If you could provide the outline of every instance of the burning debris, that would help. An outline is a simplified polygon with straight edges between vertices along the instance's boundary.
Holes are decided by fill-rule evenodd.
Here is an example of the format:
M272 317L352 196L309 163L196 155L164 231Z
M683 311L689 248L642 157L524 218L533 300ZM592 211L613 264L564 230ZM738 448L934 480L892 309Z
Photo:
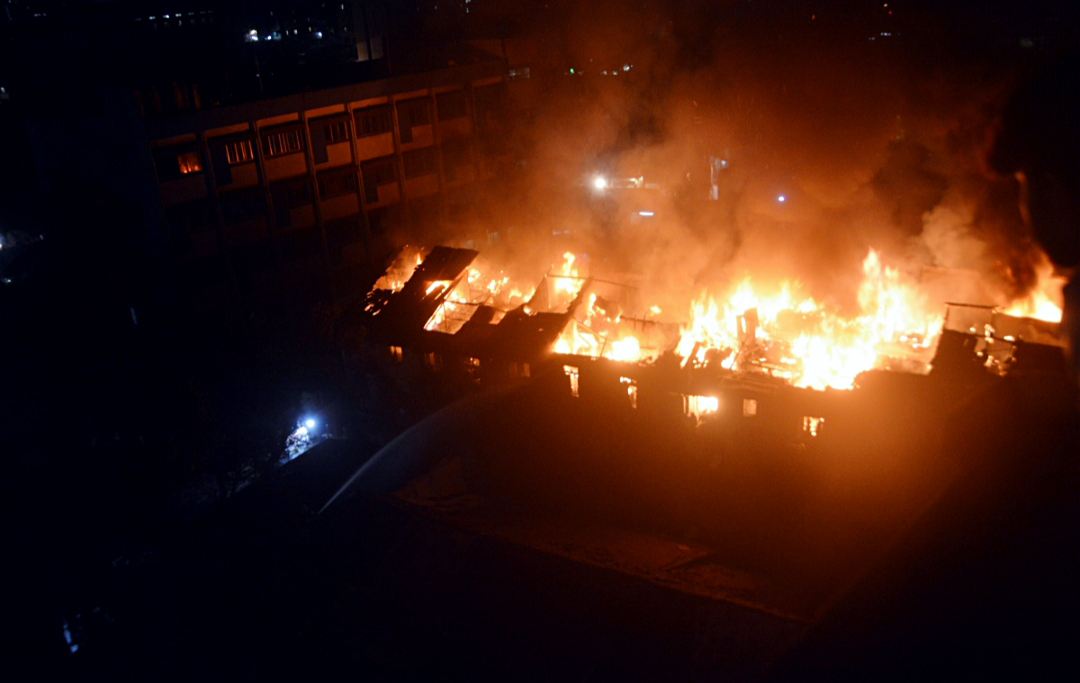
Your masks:
M1052 303L1054 281L1047 274L1028 302L1016 302L1005 314L990 306L964 308L950 304L950 325L913 280L885 264L872 249L862 263L863 277L857 292L858 310L850 315L801 293L799 283L787 282L768 289L746 278L724 296L705 290L689 304L687 321L665 321L659 307L648 302L636 286L594 277L588 271L588 261L569 251L534 286L516 281L506 271L478 260L477 251L439 246L429 252L406 247L368 295L363 309L375 339L395 349L405 348L467 359L476 368L484 360L496 360L522 368L549 360L570 369L565 374L576 385L577 369L586 360L604 359L639 367L676 367L683 371L704 370L729 379L740 377L820 390L853 388L859 375L871 370L893 370L925 375L942 360L938 345L943 329L967 339L961 346L976 355L971 362L1002 374L1009 370L1016 347L1036 345L1056 347L1056 323L1061 310ZM696 416L708 412L709 401L693 400L703 409L685 409ZM1049 322L1015 316L1016 311L1033 313ZM977 324L970 311L980 311L987 320ZM630 399L637 404L637 384L631 384Z

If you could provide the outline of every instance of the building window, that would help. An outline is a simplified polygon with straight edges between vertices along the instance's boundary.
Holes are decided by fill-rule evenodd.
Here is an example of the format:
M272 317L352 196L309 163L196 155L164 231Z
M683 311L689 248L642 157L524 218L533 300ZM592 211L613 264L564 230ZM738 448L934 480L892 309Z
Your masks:
M264 134L262 138L263 142L263 150L267 157L273 157L300 152L302 149L299 129L295 129L282 130L275 132Z
M453 181L457 179L457 169L471 165L472 161L470 147L470 141L467 139L454 139L445 141L442 148L444 172L448 181Z
M506 107L506 83L500 83L493 85L485 86L475 89L474 94L477 124L479 128L485 128L498 123L501 118Z
M358 187L356 173L352 168L344 172L338 171L320 174L318 178L319 194L320 198L327 199L356 193Z
M364 164L362 170L365 198L368 203L375 203L379 202L378 193L378 186L394 184L396 180L395 162L393 157L384 157Z
M428 98L417 98L397 103L401 142L407 144L413 142L413 128L418 126L429 125L431 121L430 102Z
M439 121L445 121L467 117L469 112L467 95L464 89L452 92L437 94L436 99Z
M168 220L175 233L179 235L215 230L215 213L212 205L205 202L197 202L176 207L170 210Z
M405 178L413 178L434 173L436 160L435 150L434 146L405 152L402 155Z
M350 138L347 120L338 120L324 125L324 131L326 142L331 144L334 143L348 141Z
M570 390L571 396L576 398L579 397L579 370L577 366L564 365L563 368L565 374L569 379Z
M343 249L349 245L356 244L362 241L364 233L361 216L352 216L347 218L334 221L328 221L325 226L325 231L328 250L332 260L339 261L343 256Z
M249 138L228 143L225 145L226 159L229 164L238 164L253 161L254 157L252 142Z
M286 198L289 206L293 208L311 203L311 194L308 182L291 186L287 189Z
M230 193L221 197L220 205L224 221L228 224L235 224L265 216L267 211L266 199L261 190L253 192L242 192Z
M291 209L306 205L311 203L311 197L310 186L307 180L293 181L272 186L272 194L274 203L276 208Z
M426 98L417 98L414 99L402 101L397 104L400 124L403 129L423 125L431 124L430 108L430 101Z
M629 404L631 408L636 409L638 406L638 391L637 382L630 378L620 377L620 385L626 388Z
M824 418L808 416L804 416L803 421L803 431L813 437L817 437L820 433L825 421Z
M203 169L200 156L196 150L178 155L178 161L180 173L185 174L201 172Z
M203 172L203 166L202 159L199 151L191 145L164 147L154 150L153 154L159 180L165 182L175 180L189 174Z
M392 132L393 128L392 110L388 104L383 106L371 107L355 111L355 117L357 137L368 137Z

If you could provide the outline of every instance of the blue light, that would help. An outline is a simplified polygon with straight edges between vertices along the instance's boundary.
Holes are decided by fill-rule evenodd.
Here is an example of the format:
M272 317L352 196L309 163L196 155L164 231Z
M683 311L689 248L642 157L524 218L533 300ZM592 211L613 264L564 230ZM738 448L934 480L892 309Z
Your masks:
M309 429L313 429L316 425L316 421L313 419L308 418L305 422L305 426Z

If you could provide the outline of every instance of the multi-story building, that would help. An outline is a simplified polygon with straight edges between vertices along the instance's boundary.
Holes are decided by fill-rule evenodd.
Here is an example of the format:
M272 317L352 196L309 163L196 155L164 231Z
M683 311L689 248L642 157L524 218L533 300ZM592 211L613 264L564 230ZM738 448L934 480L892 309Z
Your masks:
M383 256L404 239L425 239L421 228L446 219L475 197L484 178L495 176L506 136L503 115L508 73L505 60L469 45L426 40L406 15L397 20L393 56L383 52L385 34L375 34L381 4L356 1L332 7L358 45L349 54L309 53L299 41L296 54L271 54L234 27L243 13L233 12L227 23L202 10L175 14L141 14L122 2L107 16L85 11L85 31L74 20L22 18L5 24L14 34L10 78L0 80L10 119L16 123L3 133L12 140L24 140L31 158L24 175L33 177L42 199L25 199L56 232L79 232L80 214L89 202L117 216L117 236L138 247L162 286L176 284L197 303L226 303L309 283L322 288L327 281L382 263ZM63 219L48 221L39 209L51 205L63 211ZM265 42L273 48L291 42L270 32ZM116 41L103 41L104 27L118 32Z
M218 289L237 288L242 296L379 262L388 250L409 236L422 237L424 225L441 220L471 200L481 179L492 174L499 158L500 118L506 87L505 61L488 61L145 120L144 125L156 175L161 208L170 236L179 273L190 289L212 296Z

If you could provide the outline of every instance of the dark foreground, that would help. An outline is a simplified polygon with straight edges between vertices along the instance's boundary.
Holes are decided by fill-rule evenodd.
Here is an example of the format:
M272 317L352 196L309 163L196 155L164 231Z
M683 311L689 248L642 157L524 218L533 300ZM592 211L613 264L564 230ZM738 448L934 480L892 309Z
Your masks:
M274 480L245 492L144 558L112 568L68 619L81 626L79 651L68 654L57 622L53 650L29 672L34 678L51 673L67 677L153 679L231 678L274 679L340 671L372 680L448 679L517 680L757 680L808 628L804 621L659 586L647 580L541 552L446 523L397 499L358 496L318 517L314 512L364 455L350 450L350 442L329 442L284 468Z
M882 410L872 387L863 390L852 415L878 415L878 425L855 419L852 440L841 429L815 447L710 431L709 426L659 429L640 412L550 393L540 381L453 404L395 439L372 464L391 454L386 473L405 473L384 495L352 490L324 512L317 512L386 439L329 440L188 521L160 524L112 561L51 562L97 511L89 505L51 525L28 518L10 563L25 572L15 587L18 658L11 670L30 680L284 679L342 673L377 680L802 680L825 673L842 680L1043 677L1075 663L1078 465L1075 415L1035 377L995 382L965 403L942 389L940 402L958 404L935 422L923 412ZM742 446L716 462L692 457L710 439ZM899 464L852 470L845 461Z
M568 505L516 506L452 489L454 455L398 495L348 494L320 515L317 511L370 455L374 447L347 440L330 440L202 515L80 580L79 589L45 602L39 598L51 585L31 577L26 600L60 607L35 614L21 641L32 644L16 662L25 678L178 680L234 678L273 680L341 673L371 680L803 680L824 674L843 680L908 680L1016 677L1075 669L1077 534L1077 462L1072 430L1021 429L1012 399L975 402L944 439L945 452L979 455L927 502L920 515L871 553L868 537L853 537L863 553L818 562L834 569L812 576L812 566L795 561L800 544L783 543L792 552L757 554L710 540L608 522ZM447 454L453 441L424 446Z

